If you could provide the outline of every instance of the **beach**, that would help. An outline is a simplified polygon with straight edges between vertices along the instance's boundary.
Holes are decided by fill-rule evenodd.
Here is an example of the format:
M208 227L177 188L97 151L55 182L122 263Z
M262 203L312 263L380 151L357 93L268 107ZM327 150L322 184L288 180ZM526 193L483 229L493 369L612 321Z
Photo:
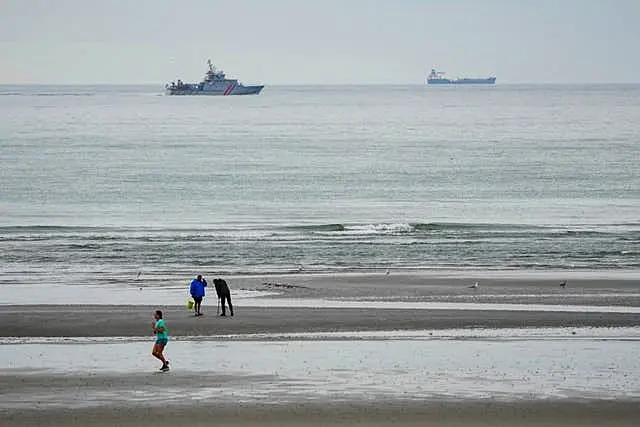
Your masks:
M4 426L85 426L90 427L123 426L188 425L197 427L222 424L252 427L257 426L342 426L363 425L384 427L394 425L419 427L426 425L439 427L470 426L566 426L570 427L614 425L624 427L637 426L638 402L609 402L584 400L575 402L530 402L508 403L476 402L435 402L421 403L403 402L347 403L335 404L330 402L290 405L237 405L201 404L178 407L149 408L133 406L87 410L57 410L21 412L1 411Z
M111 293L111 301L97 287L67 304L10 304L0 305L0 408L4 425L102 426L113 425L177 425L186 421L195 426L222 423L237 425L426 425L444 426L491 425L635 425L640 414L640 365L636 357L640 334L640 312L634 280L571 279L570 288L562 289L545 277L482 277L477 290L466 287L472 278L408 274L353 274L345 275L304 275L229 279L238 285L234 317L216 317L215 298L205 299L204 316L196 317L182 305L162 305L172 337L166 352L173 364L170 374L157 374L149 353L153 339L149 328L156 300L181 301L184 289L126 289ZM141 293L149 299L138 304L114 304L121 298ZM100 299L101 304L83 304L84 299Z
M640 334L637 326L622 328L447 329L436 331L386 331L321 333L175 337L166 349L173 366L171 373L158 374L150 355L151 337L64 337L3 339L0 348L0 412L3 426L139 426L188 424L198 426L220 423L245 426L272 425L403 425L468 426L501 425L528 426L536 425L563 426L636 425L640 406L640 365L636 356Z

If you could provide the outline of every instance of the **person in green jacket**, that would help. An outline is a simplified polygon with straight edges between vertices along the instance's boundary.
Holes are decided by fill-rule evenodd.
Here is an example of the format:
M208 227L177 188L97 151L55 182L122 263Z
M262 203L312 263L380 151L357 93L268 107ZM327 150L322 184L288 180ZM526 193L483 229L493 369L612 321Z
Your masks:
M153 317L154 318L153 325L153 331L156 337L155 343L153 347L152 355L162 362L161 372L169 371L169 361L165 359L163 353L164 349L168 342L168 331L163 316L163 312L160 310L156 310Z

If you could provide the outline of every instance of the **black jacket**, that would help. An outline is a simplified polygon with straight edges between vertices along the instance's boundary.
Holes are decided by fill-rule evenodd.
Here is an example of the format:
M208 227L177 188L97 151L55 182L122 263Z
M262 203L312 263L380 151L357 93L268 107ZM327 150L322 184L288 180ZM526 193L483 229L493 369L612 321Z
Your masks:
M218 297L226 296L230 294L230 291L228 286L225 280L223 279L214 279L213 284L214 282L215 289Z

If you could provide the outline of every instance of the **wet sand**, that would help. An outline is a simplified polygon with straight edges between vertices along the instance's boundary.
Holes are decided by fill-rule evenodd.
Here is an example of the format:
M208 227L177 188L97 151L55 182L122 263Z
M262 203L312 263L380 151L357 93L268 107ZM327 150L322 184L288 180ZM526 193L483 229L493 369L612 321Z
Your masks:
M255 290L280 292L280 297L306 298L371 299L389 301L419 301L493 303L500 302L526 304L555 304L640 306L640 277L613 278L593 277L561 272L512 272L476 273L465 272L449 273L418 273L392 272L388 275L381 273L374 273L290 275L262 277L242 277L228 280L232 286ZM480 283L478 289L468 289L476 280ZM558 286L563 281L568 282L565 288Z
M345 426L350 425L383 426L397 425L406 426L549 426L569 427L578 426L636 426L640 412L640 403L631 401L543 401L525 402L463 401L417 402L413 401L365 401L343 402L328 400L293 404L217 404L213 402L202 402L181 406L149 407L133 406L105 407L86 409L36 409L25 411L8 410L0 412L3 427L26 426L85 426L89 427L116 426L133 426L140 427L161 425L169 427L182 425L195 426L227 425L246 426Z
M427 400L406 400L374 396L369 393L347 396L337 393L319 397L300 396L291 401L269 393L268 399L209 398L154 403L151 407L148 397L140 401L108 397L96 406L86 407L85 403L99 394L127 390L144 392L148 386L156 390L190 388L190 382L205 381L206 388L221 382L240 388L277 383L278 379L269 377L237 377L210 372L172 376L152 376L93 374L86 376L75 374L58 375L19 370L4 372L0 377L0 396L6 403L0 411L0 423L3 427L24 426L192 426L227 425L256 426L343 426L359 424L370 426L544 426L583 427L608 425L635 426L640 415L640 402L636 399L614 400L586 390L575 398L523 399L492 399L480 400L446 397ZM236 317L216 317L215 297L205 299L205 316L196 318L182 306L122 305L0 305L0 337L150 337L151 312L156 308L164 309L172 337L191 337L233 334L402 330L432 330L462 328L608 327L640 327L639 313L429 309L323 308L252 306L236 300ZM633 280L571 280L567 289L559 289L557 280L537 279L517 280L512 278L482 279L480 289L471 290L466 287L474 278L427 278L417 275L392 275L294 276L230 279L231 288L279 292L275 298L326 298L448 302L634 306L640 305L638 282ZM78 407L38 405L37 400L41 389L58 395L78 395Z
M153 282L142 281L134 288L136 299L130 298L130 305L138 302L141 306L108 304L109 293L101 294L99 305L44 305L0 305L0 336L148 336L152 309L165 309L172 336L187 336L227 334L389 330L420 330L477 327L496 328L606 326L640 326L640 313L563 312L438 309L323 308L321 299L345 301L371 300L387 302L423 302L465 304L500 303L575 306L579 305L640 307L640 281L633 278L611 279L570 277L566 289L558 284L567 277L515 273L511 276L473 277L470 273L445 275L381 272L364 274L295 275L228 278L233 290L266 291L277 294L252 300L235 299L236 317L220 318L216 316L216 299L210 295L204 301L205 316L196 319L182 306L169 306L186 299L186 290L176 289L174 297L166 296L168 307L156 307L146 302L154 291ZM321 301L318 308L275 307L281 298L294 299L311 298ZM478 289L467 288L475 280L481 281Z
M216 317L216 308L204 305L205 316L195 317L183 307L162 307L172 336L192 336L233 334L352 331L401 330L429 330L459 328L511 328L592 326L597 327L630 327L640 326L640 314L632 313L529 312L459 310L352 309L321 308L237 307L235 317ZM0 337L56 337L149 336L153 307L109 306L75 306L0 306Z

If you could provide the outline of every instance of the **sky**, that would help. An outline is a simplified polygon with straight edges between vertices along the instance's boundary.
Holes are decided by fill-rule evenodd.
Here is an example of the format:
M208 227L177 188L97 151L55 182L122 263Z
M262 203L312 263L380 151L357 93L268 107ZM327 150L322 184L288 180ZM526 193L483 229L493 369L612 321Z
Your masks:
M210 58L229 75L245 82L271 85L304 84L421 84L428 69L434 67L447 72L449 77L480 77L496 75L499 83L640 82L640 0L202 0L0 0L0 84L162 84L180 78L185 81L199 81L206 70L206 60Z

